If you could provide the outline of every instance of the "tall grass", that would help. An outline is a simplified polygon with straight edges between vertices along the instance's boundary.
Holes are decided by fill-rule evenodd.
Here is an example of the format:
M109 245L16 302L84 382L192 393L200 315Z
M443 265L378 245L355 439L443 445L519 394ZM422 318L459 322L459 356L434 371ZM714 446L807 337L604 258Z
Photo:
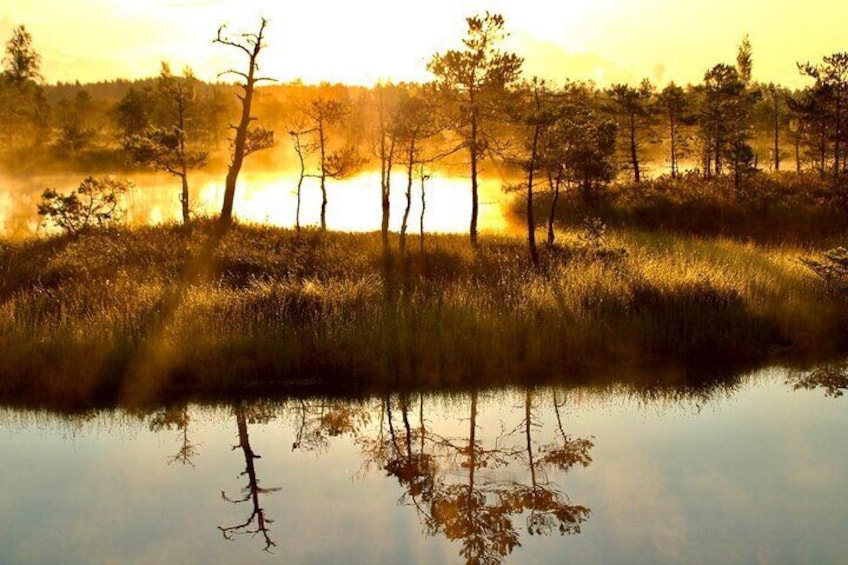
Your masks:
M144 401L176 391L215 393L301 384L327 387L340 391L377 387L446 386L573 380L584 374L677 366L700 368L755 363L780 354L798 360L845 352L848 303L832 294L798 260L805 249L634 231L612 231L606 247L586 246L573 232L560 232L558 248L544 249L540 267L532 267L521 239L486 237L477 251L470 249L464 236L430 236L425 251L384 256L380 234L300 233L266 227L236 226L211 246L212 227L200 225L189 234L176 227L99 231L77 238L59 237L0 246L0 398Z

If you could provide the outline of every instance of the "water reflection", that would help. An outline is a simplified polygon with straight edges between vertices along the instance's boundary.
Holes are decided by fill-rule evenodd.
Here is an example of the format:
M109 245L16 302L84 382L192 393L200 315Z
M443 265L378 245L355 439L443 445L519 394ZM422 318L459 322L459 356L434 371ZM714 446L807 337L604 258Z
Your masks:
M848 388L848 362L827 364L807 372L797 372L791 373L788 380L793 386L795 390L823 390L826 396L834 398L841 397Z
M57 487L74 501L67 508L86 529L102 531L114 553L91 553L91 548L56 545L61 554L106 561L138 559L135 522L150 516L171 517L155 541L171 549L144 553L169 559L211 562L254 561L282 547L293 562L399 562L417 555L424 562L500 563L507 560L545 562L568 560L602 562L708 560L718 546L717 561L745 561L782 556L789 560L837 561L845 555L840 532L811 523L841 524L848 518L848 501L838 491L848 467L848 456L839 448L848 420L836 399L845 389L843 365L802 374L789 372L734 380L732 386L533 388L442 394L407 391L351 400L327 397L296 397L281 401L236 401L213 407L182 402L141 412L137 409L60 417L49 412L0 412L0 448L11 455L0 477L17 496L0 505L3 519L16 514L17 505L32 505L44 490L37 469L54 469ZM34 554L23 539L0 532L0 541L14 563L24 554L41 561L56 560L47 543ZM64 470L83 466L74 453L96 449L96 467L64 477ZM60 430L54 443L26 430ZM119 515L102 507L107 500L118 500ZM118 533L103 515L127 523ZM67 520L60 504L52 503L57 520ZM826 395L805 393L823 382ZM127 477L116 483L96 479L101 476ZM780 518L779 508L792 507L792 516ZM56 448L70 441L78 445L70 451Z
M177 406L166 407L154 413L150 418L148 428L153 432L158 432L176 430L178 447L176 453L169 457L168 464L177 463L194 467L193 459L198 455L199 445L191 442L189 438L189 425L191 419L187 402Z
M269 525L275 521L266 515L265 511L261 505L261 497L281 490L281 487L260 487L256 467L256 460L261 458L251 447L248 429L248 423L266 423L274 418L274 413L267 406L260 404L246 407L241 403L237 403L233 408L237 426L239 443L232 447L234 451L241 450L244 458L245 468L238 477L247 477L247 483L241 490L241 496L232 497L227 495L225 491L221 491L221 496L223 500L236 505L247 503L250 513L245 521L233 525L218 527L224 538L228 540L233 540L234 536L248 534L254 536L260 534L264 542L264 550L268 551L277 544L271 538Z
M235 203L235 215L243 221L261 223L290 228L295 227L297 208L297 175L290 172L268 172L252 171L241 175ZM341 231L376 231L380 229L381 217L379 172L368 171L328 185L329 200L327 216L328 229ZM48 187L63 191L75 188L82 178L78 175L38 175L24 178L0 176L0 236L21 236L34 233L40 229L36 206L43 190ZM125 203L127 220L134 225L181 222L180 187L167 175L148 173L127 173L113 175L131 181L135 187L128 195ZM465 233L468 229L471 203L469 182L467 178L433 174L426 185L426 229L431 232ZM194 215L215 216L219 211L223 193L224 175L205 173L192 174L190 191ZM502 204L506 201L501 189L503 181L496 175L481 181L481 228L491 232L502 232L509 229ZM322 199L318 187L310 185L307 178L303 186L300 218L303 226L318 226ZM395 190L391 199L391 230L400 230L405 201L401 190ZM416 194L411 211L412 217L419 217L422 205L420 195ZM394 185L403 186L405 179L399 174Z

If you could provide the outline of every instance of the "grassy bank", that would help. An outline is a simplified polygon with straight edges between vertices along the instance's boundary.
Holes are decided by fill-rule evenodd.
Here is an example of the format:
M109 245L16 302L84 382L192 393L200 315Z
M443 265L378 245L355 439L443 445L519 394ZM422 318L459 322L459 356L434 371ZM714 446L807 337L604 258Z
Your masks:
M718 237L754 242L769 246L815 246L825 248L843 245L848 235L848 186L835 184L831 178L822 178L816 174L775 173L753 173L737 191L732 178L720 177L707 181L692 172L673 180L666 176L636 184L615 184L598 196L588 200L576 190L566 191L560 196L555 216L557 224L563 226L579 225L584 217L600 217L609 227L622 230L663 231L683 236ZM547 221L551 206L551 194L543 193L536 196L536 217ZM520 212L525 202L517 200L513 202L513 212Z
M639 367L644 375L668 366L699 368L751 364L780 355L797 360L836 355L848 349L848 305L797 261L811 250L633 231L613 231L604 245L587 245L570 232L560 233L560 247L544 250L540 269L532 269L522 240L486 237L476 252L468 246L466 236L431 236L422 254L414 241L408 256L384 256L379 234L297 233L280 229L237 226L219 241L206 225L188 234L173 226L96 232L78 238L58 237L0 246L0 398L147 400L179 389L214 394L298 383L352 390L371 387L438 386L556 381L596 372L611 374Z

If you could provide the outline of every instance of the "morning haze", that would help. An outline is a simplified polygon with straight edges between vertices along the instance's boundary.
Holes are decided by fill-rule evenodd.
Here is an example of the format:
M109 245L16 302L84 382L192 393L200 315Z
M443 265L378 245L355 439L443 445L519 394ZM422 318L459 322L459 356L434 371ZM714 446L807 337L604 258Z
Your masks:
M848 376L848 43L839 25L848 8L815 1L804 4L644 1L560 2L301 3L201 1L43 2L0 6L0 450L3 454L0 554L2 563L107 562L486 563L847 562L843 528L848 516L845 390Z

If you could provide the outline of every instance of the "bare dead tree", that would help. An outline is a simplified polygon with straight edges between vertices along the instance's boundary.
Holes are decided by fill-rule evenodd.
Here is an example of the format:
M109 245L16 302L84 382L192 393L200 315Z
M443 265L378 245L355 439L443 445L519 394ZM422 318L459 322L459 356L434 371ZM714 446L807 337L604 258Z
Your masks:
M245 157L251 153L273 145L273 134L270 130L259 128L250 129L251 122L257 119L251 115L251 108L256 86L259 82L276 80L268 77L257 76L258 67L257 59L261 51L266 45L264 35L268 20L262 17L258 33L243 33L236 37L224 35L225 25L219 28L214 42L240 50L248 57L247 73L233 69L229 69L219 74L219 76L230 74L240 77L243 81L240 85L244 93L236 95L242 106L241 118L238 125L230 125L236 132L233 142L233 153L226 180L223 206L220 217L220 225L226 229L232 222L232 211L237 180Z
M296 206L296 221L295 225L298 233L301 229L300 217L302 197L302 186L305 178L307 177L305 155L315 151L315 145L303 139L307 136L314 133L315 129L304 129L303 124L297 124L295 129L289 131L295 152L298 158L300 169L296 192L297 203Z

